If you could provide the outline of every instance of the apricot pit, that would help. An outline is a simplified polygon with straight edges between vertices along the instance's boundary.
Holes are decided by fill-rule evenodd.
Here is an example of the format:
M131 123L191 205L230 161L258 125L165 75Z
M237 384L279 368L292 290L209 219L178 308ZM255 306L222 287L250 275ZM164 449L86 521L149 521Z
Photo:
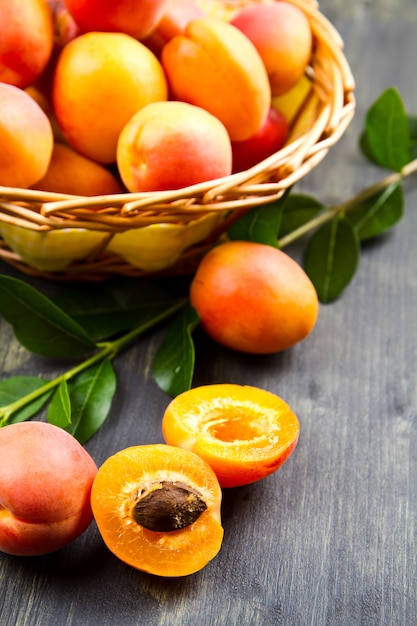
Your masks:
M170 481L163 481L159 483L154 483L149 490L139 497L133 511L133 517L136 522L149 530L160 532L168 532L181 529L194 523L207 508L207 505L198 491L182 483Z

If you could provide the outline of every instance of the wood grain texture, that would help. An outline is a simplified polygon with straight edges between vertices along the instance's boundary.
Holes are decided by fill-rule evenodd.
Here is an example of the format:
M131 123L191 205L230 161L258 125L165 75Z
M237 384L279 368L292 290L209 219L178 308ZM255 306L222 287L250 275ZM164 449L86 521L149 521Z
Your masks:
M161 579L137 572L115 559L105 548L94 525L75 543L49 556L24 559L0 554L0 622L1 626L195 626L241 625L250 626L411 626L417 623L417 392L416 375L417 353L417 189L415 180L406 182L406 216L393 232L363 247L358 275L339 301L321 308L317 327L306 341L285 353L264 357L244 356L222 349L197 332L196 384L227 382L258 385L284 397L298 415L301 423L301 439L291 459L274 475L257 484L225 492L223 507L225 538L221 554L201 572L183 579ZM393 85L399 89L409 112L417 113L417 83L415 79L417 8L416 0L322 0L321 8L343 36L346 54L357 82L357 113L350 129L331 153L297 188L328 202L341 201L382 176L380 171L364 162L356 147L365 111L384 88ZM86 445L98 464L115 451L132 444L162 441L159 422L168 400L151 379L150 364L162 333L155 331L115 360L119 386L107 424ZM7 324L0 319L0 377L23 373L50 376L59 371L59 364L28 355L15 341ZM4 264L0 272L18 275Z

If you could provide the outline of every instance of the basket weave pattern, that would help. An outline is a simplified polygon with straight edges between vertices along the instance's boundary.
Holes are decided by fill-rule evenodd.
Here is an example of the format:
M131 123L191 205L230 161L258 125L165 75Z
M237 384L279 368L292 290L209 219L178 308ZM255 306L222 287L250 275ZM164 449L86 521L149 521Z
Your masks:
M0 254L0 258L28 274L63 280L98 280L115 274L134 276L156 273L182 273L191 271L207 249L212 246L229 225L252 207L275 200L316 166L344 133L353 116L355 107L354 80L343 52L343 42L331 23L321 14L317 3L312 0L288 0L306 13L313 31L313 54L307 71L312 87L301 110L309 106L309 100L314 97L316 102L313 121L301 132L294 130L285 147L267 159L248 170L220 179L173 191L121 194L110 196L81 197L21 189L0 187ZM32 264L13 241L14 231L28 235L28 245L40 245L36 238L56 232L59 246L73 233L77 234L77 251L70 260L50 270L47 265ZM181 246L157 264L136 262L123 253L124 247L145 245L144 253L146 258L146 241L162 250L168 237L181 239ZM248 2L229 0L229 4L237 7ZM80 247L78 237L84 238Z

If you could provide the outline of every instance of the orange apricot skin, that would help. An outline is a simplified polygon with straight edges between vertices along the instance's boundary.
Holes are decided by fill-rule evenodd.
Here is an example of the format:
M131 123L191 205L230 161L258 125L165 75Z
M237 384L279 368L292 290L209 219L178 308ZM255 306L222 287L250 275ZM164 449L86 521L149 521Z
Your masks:
M194 19L204 17L204 12L194 0L169 0L164 12L155 29L151 32L149 36L142 41L147 46L159 57L165 44L175 36L182 34L187 24Z
M8 0L0 3L0 22L1 26L0 49L0 82L8 83L24 89L36 80L44 70L51 56L54 42L54 29L52 15L50 8L45 0L27 0L23 3L19 0Z
M244 352L261 354L274 353L287 349L307 337L315 325L319 308L318 299L314 286L300 265L282 251L268 245L247 241L229 241L215 247L206 254L197 269L190 287L190 301L200 316L202 327L215 341L232 349Z
M277 96L286 92L296 84L303 74L310 58L312 50L312 32L308 19L301 9L287 2L281 1L269 3L252 3L244 7L231 19L231 23L247 36L257 49L265 65L270 81L273 96Z
M239 172L248 169L277 152L284 146L289 131L289 127L284 116L276 109L271 106L269 113L263 124L256 134L245 141L239 142L232 142L233 166L233 172Z
M52 101L54 114L61 129L69 144L76 150L85 156L104 164L115 163L118 138L123 127L136 112L148 103L167 99L167 83L161 64L153 53L141 43L127 34L116 32L89 32L75 38L63 48L56 62L52 87Z
M0 185L13 187L26 188L35 183L46 173L52 155L53 145L53 132L51 124L47 116L35 100L23 90L13 85L0 82Z
M55 142L50 163L45 175L30 188L34 189L72 195L90 196L122 193L125 189L115 176L104 166L78 153L69 146L63 143Z
M156 26L163 15L169 0L66 0L66 5L70 13L83 32L97 31L114 32L122 32L128 34L137 39L141 39L148 36Z
M163 444L136 445L122 450L107 459L99 469L91 490L91 503L97 526L105 544L114 555L127 564L137 569L155 575L167 577L187 576L200 570L219 553L223 538L223 529L221 525L220 509L222 492L213 470L198 456L191 452ZM207 505L206 510L191 525L181 529L167 532L159 532L146 529L133 519L132 512L138 493L152 481L178 481L200 491Z
M174 98L202 107L220 119L228 130L232 141L241 141L247 139L259 129L268 114L271 98L270 86L264 65L255 47L239 30L230 24L214 18L205 17L192 20L185 28L184 33L173 38L164 46L161 56L161 62L168 78L168 82Z
M90 502L90 492L92 483L98 469L93 459L74 437L62 429L48 423L30 421L8 425L0 430L0 551L19 556L35 556L55 551L79 537L89 526L93 518Z
M158 191L179 188L230 175L232 170L232 147L226 128L217 118L204 109L184 102L167 101L148 104L136 113L128 122L120 133L117 149L117 162L121 178L129 191Z
M165 441L170 445L174 445L195 452L211 466L217 477L222 488L230 488L252 483L265 478L281 467L293 452L299 439L300 425L297 417L286 402L271 392L255 387L230 384L214 384L193 388L179 395L170 402L163 415L162 430Z

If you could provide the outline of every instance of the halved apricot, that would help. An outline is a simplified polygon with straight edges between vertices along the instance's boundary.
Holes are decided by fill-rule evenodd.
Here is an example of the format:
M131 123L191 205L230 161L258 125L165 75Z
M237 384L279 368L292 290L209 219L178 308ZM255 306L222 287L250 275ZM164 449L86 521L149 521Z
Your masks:
M213 470L196 454L179 448L161 444L130 446L108 458L100 468L92 487L91 502L94 516L100 533L107 547L120 559L129 565L152 574L168 577L184 576L197 572L219 553L223 537L220 514L221 490Z
M298 419L286 402L271 392L256 387L231 384L216 384L197 387L180 394L170 402L164 414L162 424L163 435L167 443L196 453L212 467L222 487L235 487L254 482L269 475L278 469L290 456L297 444L300 427Z

